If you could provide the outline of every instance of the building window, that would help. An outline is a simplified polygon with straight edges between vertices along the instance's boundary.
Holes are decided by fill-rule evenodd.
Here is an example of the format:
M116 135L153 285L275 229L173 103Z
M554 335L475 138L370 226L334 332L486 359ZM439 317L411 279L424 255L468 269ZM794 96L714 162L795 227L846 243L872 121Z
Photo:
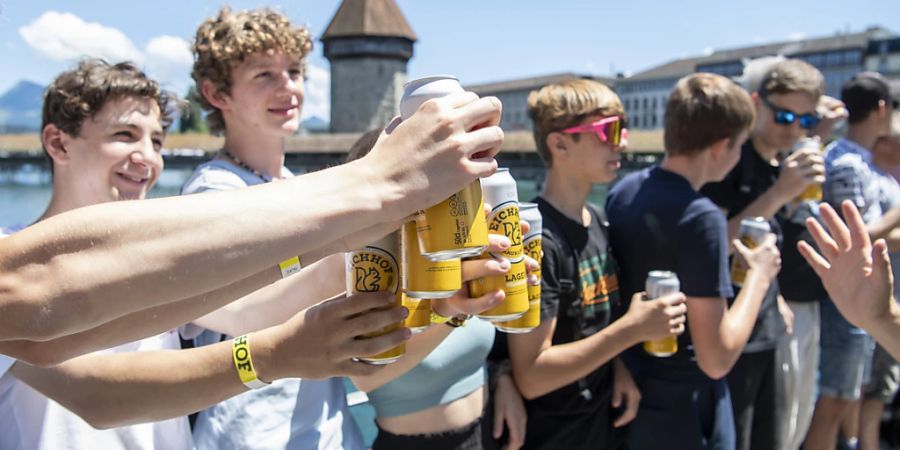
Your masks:
M652 108L655 110L657 107L657 99L655 96L652 100Z
M644 97L642 103L643 104L642 106L645 111L648 107L648 101L646 97Z
M651 126L654 128L657 126L657 116L655 115L651 116L652 122Z
M636 116L633 118L634 128L638 129L639 127L640 129L640 118Z

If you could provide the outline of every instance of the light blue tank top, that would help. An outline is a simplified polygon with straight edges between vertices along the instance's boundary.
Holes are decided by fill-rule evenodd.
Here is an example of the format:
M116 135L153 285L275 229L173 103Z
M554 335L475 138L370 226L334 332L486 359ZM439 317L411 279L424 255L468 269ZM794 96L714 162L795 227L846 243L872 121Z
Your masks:
M368 397L375 409L377 417L388 417L404 415L448 403L463 397L482 387L486 381L485 361L493 344L495 329L490 323L473 317L462 327L457 328L418 365L402 376L369 393Z

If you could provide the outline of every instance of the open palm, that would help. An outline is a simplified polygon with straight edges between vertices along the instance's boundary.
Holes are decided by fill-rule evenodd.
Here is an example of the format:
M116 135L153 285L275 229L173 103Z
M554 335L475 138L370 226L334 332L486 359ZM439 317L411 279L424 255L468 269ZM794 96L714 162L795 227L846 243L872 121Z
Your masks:
M807 226L819 249L819 253L806 242L798 242L798 249L818 275L832 300L847 320L857 326L868 328L880 320L890 316L891 296L893 289L893 280L885 242L881 239L873 245L858 210L850 201L845 201L841 206L846 221L846 225L831 207L824 203L820 205L820 211L828 230L812 219L807 219Z

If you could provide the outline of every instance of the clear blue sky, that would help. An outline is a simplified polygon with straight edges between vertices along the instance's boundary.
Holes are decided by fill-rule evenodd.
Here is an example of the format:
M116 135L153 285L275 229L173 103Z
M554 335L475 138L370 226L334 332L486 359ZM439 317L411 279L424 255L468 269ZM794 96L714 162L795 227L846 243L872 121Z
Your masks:
M458 0L454 1L396 0L419 38L409 69L411 78L438 72L456 74L465 83L485 82L565 71L606 74L616 71L636 72L679 57L698 55L706 51L796 38L830 35L843 30L857 32L876 24L900 34L900 3L896 0L848 1L820 0L771 1L767 0L736 2L711 0L653 1L618 1ZM203 19L214 14L222 2L202 0L109 1L93 0L0 0L0 94L22 78L46 84L55 74L72 63L72 55L84 51L134 56L154 75L178 90L186 84L189 60L182 47ZM239 9L268 5L278 7L296 22L306 24L318 38L339 5L339 0L293 0L280 2L230 1L232 8ZM327 107L327 99L316 99L327 91L327 64L318 41L310 63L322 70L311 78L309 113Z

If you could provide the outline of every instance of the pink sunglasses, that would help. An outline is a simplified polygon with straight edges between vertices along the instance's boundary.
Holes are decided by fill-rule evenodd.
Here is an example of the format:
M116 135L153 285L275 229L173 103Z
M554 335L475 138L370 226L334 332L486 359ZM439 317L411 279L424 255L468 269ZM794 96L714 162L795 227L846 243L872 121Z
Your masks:
M628 134L628 130L622 126L622 121L620 116L611 116L589 124L572 127L560 131L565 134L573 134L594 132L602 142L606 142L616 146L620 145L622 141L627 140Z

